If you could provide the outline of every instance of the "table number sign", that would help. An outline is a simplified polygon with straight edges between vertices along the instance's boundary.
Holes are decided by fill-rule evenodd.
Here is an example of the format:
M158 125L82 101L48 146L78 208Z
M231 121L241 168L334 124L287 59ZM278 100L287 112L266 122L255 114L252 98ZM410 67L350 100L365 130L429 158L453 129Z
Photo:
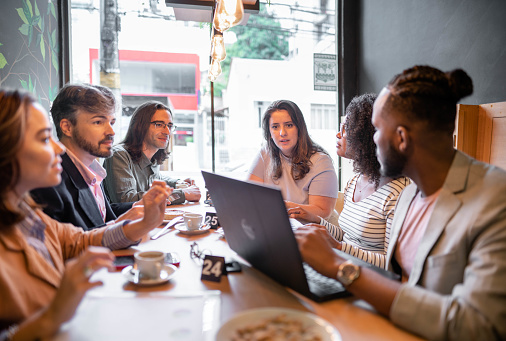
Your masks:
M221 226L218 220L217 214L213 212L207 212L205 218L205 224L209 224L212 229L216 229Z
M208 255L205 255L203 263L202 270L201 280L205 280L217 282L221 282L221 277L225 272L225 261L224 257Z

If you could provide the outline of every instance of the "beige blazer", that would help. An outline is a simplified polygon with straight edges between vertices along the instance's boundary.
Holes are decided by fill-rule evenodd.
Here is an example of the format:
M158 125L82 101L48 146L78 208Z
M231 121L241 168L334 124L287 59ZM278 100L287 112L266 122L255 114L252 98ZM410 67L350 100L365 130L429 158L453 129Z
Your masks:
M408 282L402 286L391 307L390 316L394 323L423 337L435 340L483 340L506 339L506 172L500 169L477 161L462 153L457 151L454 159L416 254L412 271ZM392 269L395 247L401 228L410 204L418 190L414 183L403 191L399 200L392 226L392 232L387 257L387 264Z
M5 325L22 321L51 302L59 285L64 269L64 261L78 255L89 245L101 245L102 237L106 227L87 232L68 224L62 224L50 218L41 211L35 210L46 225L45 236L45 243L55 266L50 264L27 243L22 233L16 227L5 233L5 226L0 225L0 241L0 325Z

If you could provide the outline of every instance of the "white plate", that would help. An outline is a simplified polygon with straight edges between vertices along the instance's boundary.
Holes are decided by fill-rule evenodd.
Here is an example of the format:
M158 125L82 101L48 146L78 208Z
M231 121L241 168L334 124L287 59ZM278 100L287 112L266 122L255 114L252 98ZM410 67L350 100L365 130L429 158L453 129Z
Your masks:
M131 266L125 267L121 272L124 277L130 282L137 285L144 286L150 286L155 285L162 284L170 280L173 276L177 269L176 267L172 265L166 264L162 270L159 279L148 279L140 277L138 283L135 283L137 275L138 270Z
M201 234L206 233L208 232L211 226L208 224L203 225L200 229L196 230L188 230L185 225L184 223L179 223L174 226L175 230L176 228L181 234L190 235L197 235Z
M273 318L282 314L286 315L287 318L299 321L302 323L304 328L309 327L314 327L314 329L321 337L321 341L341 341L342 339L338 331L330 323L314 314L291 309L279 308L259 308L245 311L234 316L221 326L216 335L216 341L230 341L236 330L243 327L259 323L259 322Z

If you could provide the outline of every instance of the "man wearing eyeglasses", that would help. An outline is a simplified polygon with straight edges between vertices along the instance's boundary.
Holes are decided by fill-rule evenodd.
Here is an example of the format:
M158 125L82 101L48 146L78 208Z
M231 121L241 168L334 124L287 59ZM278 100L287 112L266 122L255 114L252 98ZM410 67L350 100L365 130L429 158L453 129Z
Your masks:
M199 201L201 196L199 188L194 185L194 181L188 178L182 181L168 177L160 173L160 165L169 157L168 144L175 127L173 123L170 109L162 103L155 101L148 101L137 108L133 113L125 139L122 143L113 147L113 156L104 162L104 167L109 175L104 182L105 189L113 203L127 202L139 200L145 192L149 190L151 183L155 180L162 180L175 189L170 199L170 204L178 204L187 201ZM187 188L176 189L181 186Z

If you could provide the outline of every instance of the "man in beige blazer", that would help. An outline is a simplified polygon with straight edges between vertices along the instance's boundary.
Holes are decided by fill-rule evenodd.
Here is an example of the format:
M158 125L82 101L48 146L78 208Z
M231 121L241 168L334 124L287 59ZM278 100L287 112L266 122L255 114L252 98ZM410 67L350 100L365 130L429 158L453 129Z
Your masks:
M409 176L414 182L402 192L397 204L387 256L388 269L402 274L402 282L387 279L369 269L362 268L336 255L331 248L324 230L306 227L296 233L303 259L324 275L338 279L356 296L369 302L381 313L387 316L398 326L430 340L506 340L506 172L497 168L477 161L453 149L453 134L457 100L472 93L472 81L462 69L444 73L434 68L417 66L396 76L380 94L375 104L372 121L377 130L375 136L378 158L384 176L401 175Z

